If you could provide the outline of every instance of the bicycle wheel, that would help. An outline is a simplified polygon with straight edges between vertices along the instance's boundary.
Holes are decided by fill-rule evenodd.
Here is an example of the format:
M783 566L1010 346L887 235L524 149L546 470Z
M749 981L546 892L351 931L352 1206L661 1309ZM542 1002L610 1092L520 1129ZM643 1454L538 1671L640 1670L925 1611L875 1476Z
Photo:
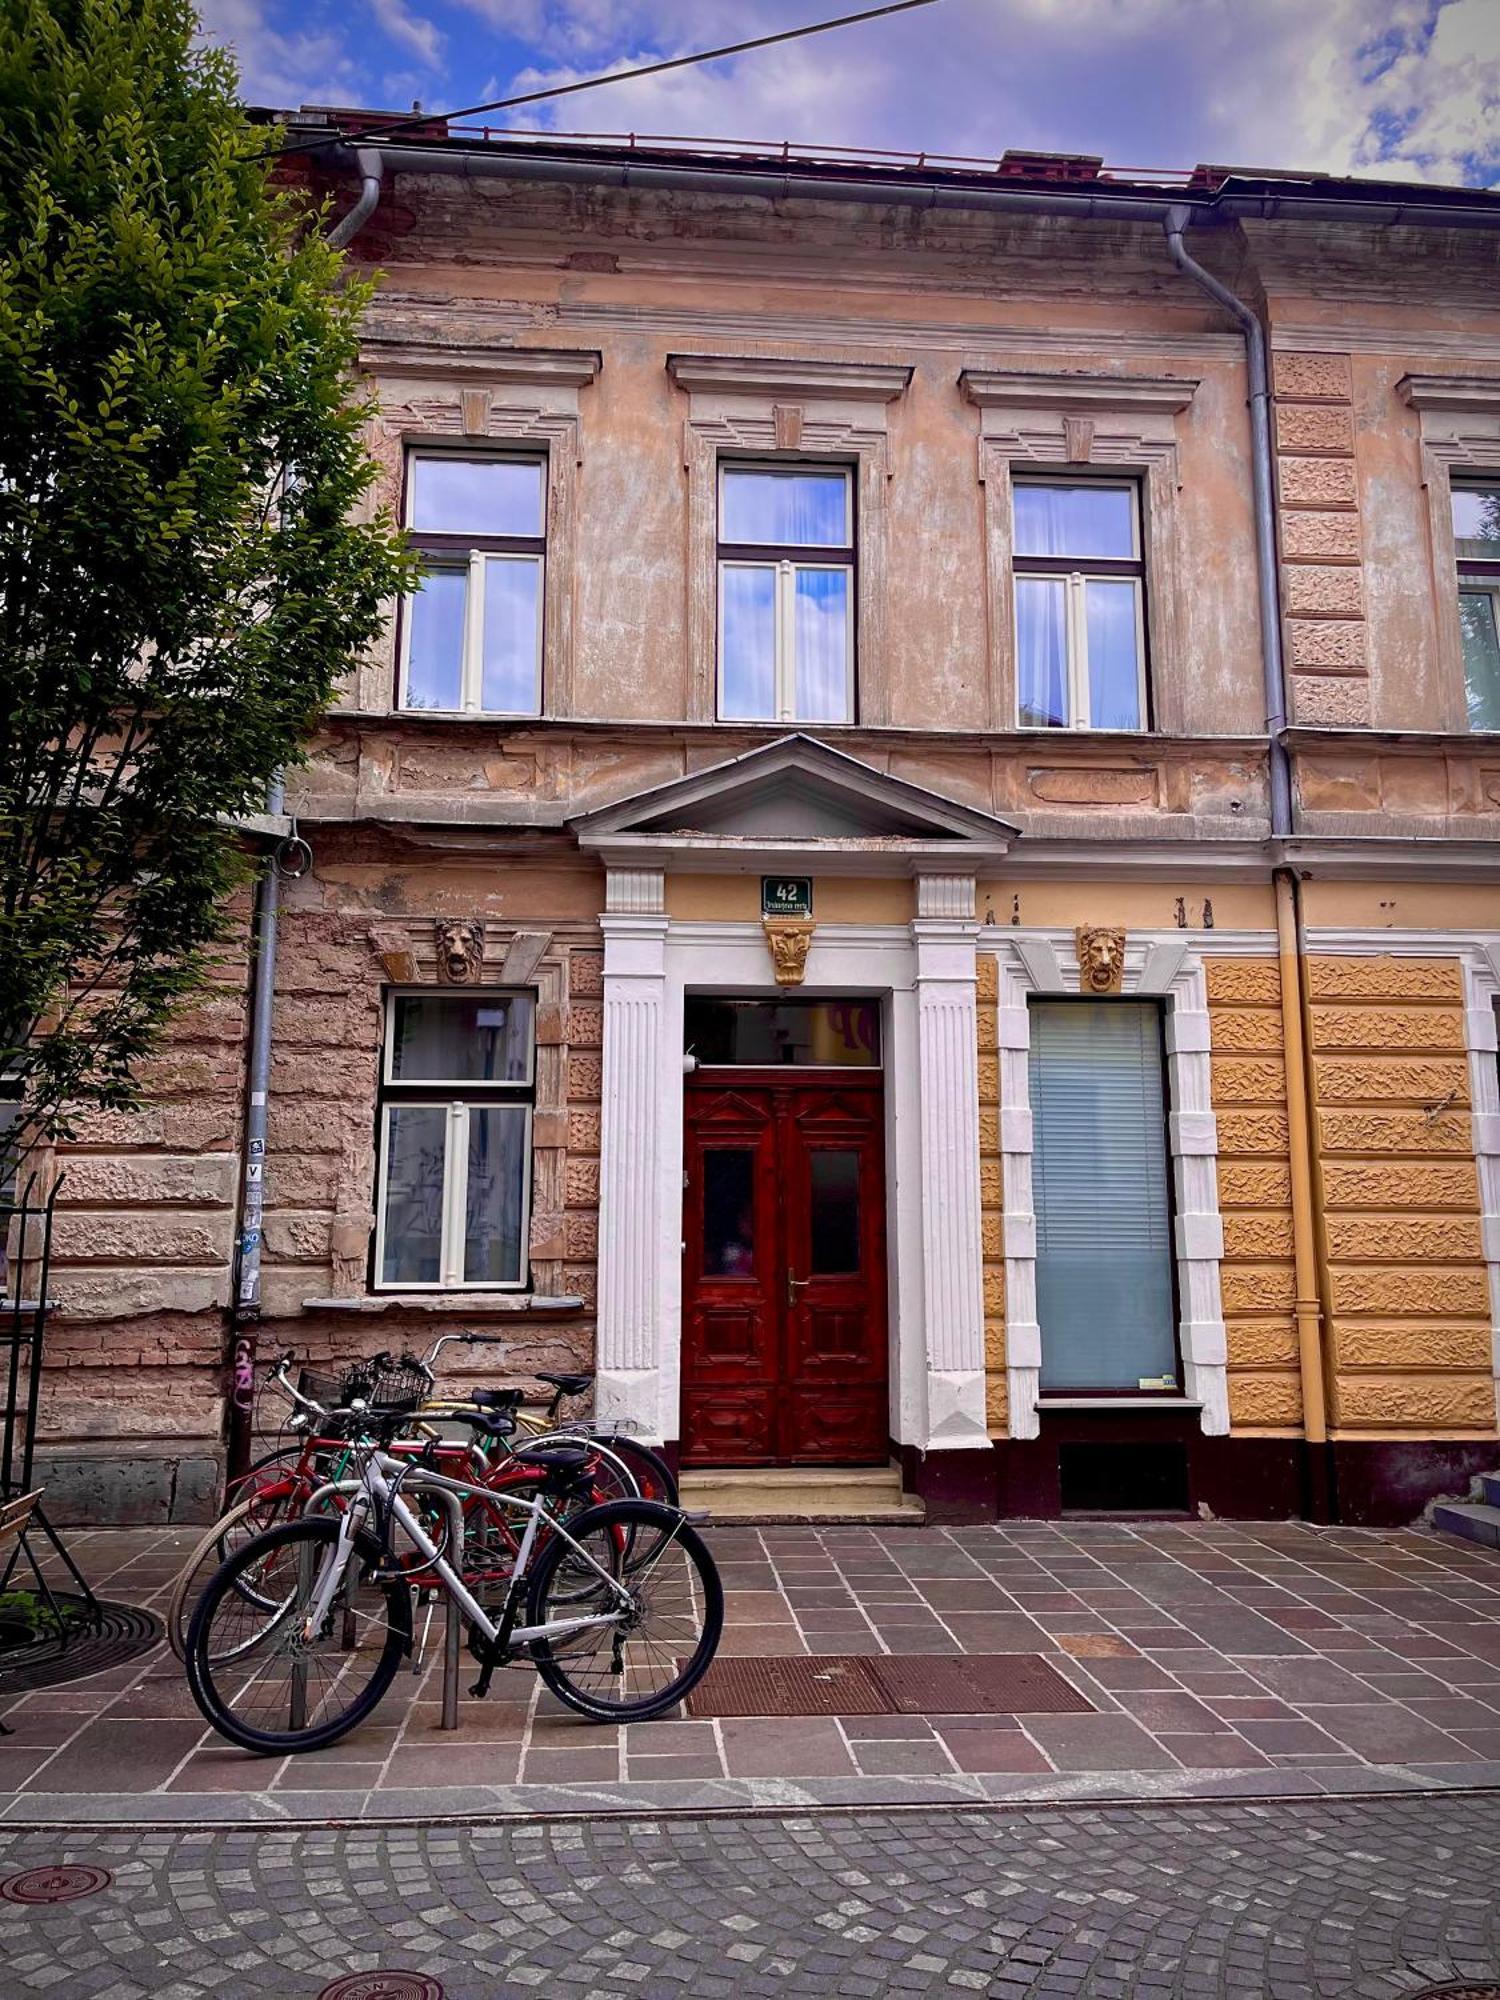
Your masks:
M387 1690L412 1642L411 1592L397 1577L372 1582L364 1572L382 1553L374 1537L360 1533L320 1629L309 1635L304 1615L339 1541L339 1522L313 1518L281 1524L243 1546L214 1574L193 1615L187 1641L187 1676L195 1701L210 1724L233 1743L264 1755L319 1749L343 1737L370 1713ZM257 1591L274 1599L270 1614L253 1604L238 1584L239 1572L253 1567Z
M619 1501L590 1510L567 1524L567 1534L607 1572L622 1531L633 1541L655 1540L658 1552L646 1565L622 1577L630 1602L609 1625L533 1641L531 1651L539 1676L560 1701L591 1719L637 1721L657 1716L680 1702L704 1674L716 1651L723 1623L723 1592L716 1566L704 1542L679 1514L648 1501ZM598 1573L587 1599L579 1594L579 1576L584 1567L571 1544L558 1534L543 1552L532 1582L527 1617L531 1625L609 1612L618 1600Z
M680 1505L676 1479L666 1461L655 1450L636 1439L623 1434L612 1433L595 1443L606 1445L613 1454L627 1466L642 1497L674 1510ZM661 1534L637 1534L632 1536L626 1562L627 1572L635 1572L648 1564L661 1545Z

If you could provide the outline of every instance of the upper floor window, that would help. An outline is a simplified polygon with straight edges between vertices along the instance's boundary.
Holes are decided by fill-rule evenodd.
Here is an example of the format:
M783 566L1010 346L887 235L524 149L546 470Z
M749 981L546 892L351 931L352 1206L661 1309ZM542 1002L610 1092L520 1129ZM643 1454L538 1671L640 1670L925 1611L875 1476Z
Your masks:
M1458 575L1460 623L1463 642L1467 707L1470 727L1477 730L1500 730L1500 481L1483 484L1455 485L1452 490L1453 526Z
M413 710L500 715L535 715L540 712L543 583L546 525L546 467L542 458L415 450L408 458L406 518L413 544L425 557L424 579L407 604L402 652L400 706Z
M1014 483L1014 580L1017 659L1018 720L1021 727L1136 730L1147 727L1142 548L1138 489L1132 482L1016 479Z
M854 720L854 536L852 472L846 467L762 466L725 462L719 468L719 712L721 719L845 722Z
M425 1289L522 1287L527 1281L532 1107L534 1099L534 997L525 993L423 994L393 994L389 1006L381 1096L376 1274L380 1286Z

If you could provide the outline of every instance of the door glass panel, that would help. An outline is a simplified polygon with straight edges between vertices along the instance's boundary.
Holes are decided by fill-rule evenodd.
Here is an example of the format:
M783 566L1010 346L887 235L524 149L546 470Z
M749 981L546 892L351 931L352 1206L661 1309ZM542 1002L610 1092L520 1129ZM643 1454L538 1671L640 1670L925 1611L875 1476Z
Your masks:
M1153 1005L1110 1000L1032 1003L1030 1085L1034 1121L1033 1196L1037 1228L1037 1299L1042 1338L1041 1386L1045 1390L1136 1390L1175 1386L1177 1374L1170 1210L1165 1134L1165 1096L1159 1013Z
M465 1231L464 1276L467 1283L515 1284L522 1276L522 1216L526 1158L527 1110L520 1105L470 1107Z
M855 1150L818 1150L810 1153L810 1274L815 1275L851 1274L859 1271L859 1153Z
M872 1000L789 1001L777 1002L720 1000L706 996L690 996L686 999L684 1048L701 1065L876 1067L880 1065L879 1004Z
M703 1159L704 1216L703 1241L703 1275L710 1277L753 1276L755 1243L754 1182L755 1150L748 1148L706 1150Z
M385 1284L433 1284L441 1279L444 1177L447 1112L445 1106L393 1106L389 1112L382 1279Z

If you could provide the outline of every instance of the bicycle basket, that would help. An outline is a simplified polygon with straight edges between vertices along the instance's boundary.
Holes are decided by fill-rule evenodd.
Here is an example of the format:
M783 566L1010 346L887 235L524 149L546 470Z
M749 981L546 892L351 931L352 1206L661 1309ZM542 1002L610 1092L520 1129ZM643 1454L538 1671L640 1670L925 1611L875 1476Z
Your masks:
M336 1409L347 1400L345 1385L346 1377L303 1366L299 1373L297 1387L300 1394L326 1409Z
M371 1371L367 1369L361 1378L368 1386L349 1393L363 1396L372 1409L394 1414L416 1409L427 1398L428 1386L425 1376L415 1368L398 1364Z

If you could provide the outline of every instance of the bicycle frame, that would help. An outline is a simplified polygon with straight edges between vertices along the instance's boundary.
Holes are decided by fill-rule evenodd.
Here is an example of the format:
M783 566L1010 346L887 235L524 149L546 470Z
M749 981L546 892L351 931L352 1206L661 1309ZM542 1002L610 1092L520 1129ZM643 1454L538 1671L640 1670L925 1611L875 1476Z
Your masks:
M302 1639L311 1644L330 1613L335 1595L353 1553L354 1535L373 1517L398 1525L426 1560L424 1569L452 1596L489 1646L508 1657L510 1648L617 1624L620 1609L631 1604L631 1594L548 1512L544 1500L530 1500L417 1467L375 1449L356 1482L332 1482L312 1495L306 1511L310 1512L326 1494L351 1492L350 1504L339 1515L339 1541L316 1583L302 1626ZM463 1562L463 1501L466 1497L524 1512L528 1517L498 1625L466 1587L461 1576L437 1548L401 1495L403 1484L445 1497L453 1524L452 1553ZM553 1621L537 1626L518 1626L513 1621L537 1536L544 1521L607 1586L615 1601L614 1611Z

